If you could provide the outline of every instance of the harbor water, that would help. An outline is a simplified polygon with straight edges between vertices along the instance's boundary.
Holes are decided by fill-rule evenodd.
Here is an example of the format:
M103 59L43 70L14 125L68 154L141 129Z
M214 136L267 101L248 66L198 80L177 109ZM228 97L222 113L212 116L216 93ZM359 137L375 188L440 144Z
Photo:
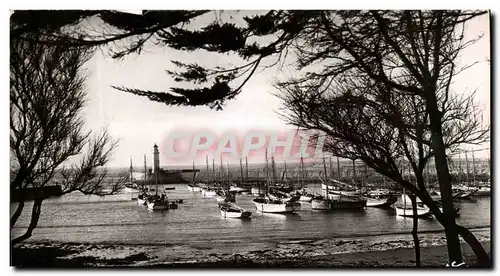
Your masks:
M302 203L302 209L295 214L263 214L256 211L250 195L237 195L237 205L252 211L251 219L247 220L221 218L215 198L202 198L201 192L189 192L186 185L178 185L165 185L165 187L175 187L175 190L168 190L167 194L170 199L184 199L177 209L158 211L150 211L144 206L138 206L136 200L130 200L138 194L127 192L117 195L104 197L88 196L76 193L57 198L47 199L42 206L42 212L38 226L29 242L50 242L123 245L182 246L199 250L216 248L230 253L235 248L252 248L278 241L283 241L345 238L380 237L409 233L412 228L412 219L397 217L393 209L367 208L361 211L346 210L342 211L326 212L311 210L310 203ZM484 197L472 200L459 202L460 212L457 223L468 228L490 228L490 197ZM28 225L31 204L27 204L24 211L11 235L16 236L22 233ZM429 232L442 230L442 226L434 219L419 219L419 232ZM15 211L16 203L11 203L11 212Z

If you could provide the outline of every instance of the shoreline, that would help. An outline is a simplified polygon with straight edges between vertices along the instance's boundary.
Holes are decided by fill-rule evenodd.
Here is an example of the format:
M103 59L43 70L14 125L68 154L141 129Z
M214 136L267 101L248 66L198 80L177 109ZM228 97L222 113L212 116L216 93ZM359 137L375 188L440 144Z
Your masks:
M41 242L32 242L28 241L15 246L11 251L11 266L22 269L28 268L342 268L415 267L413 241L410 235L398 235L389 237L375 237L371 240L367 239L319 239L288 241L278 241L270 243L254 244L248 246L216 247L212 248L201 245L143 245L97 244ZM447 262L447 249L445 243L444 232L439 235L433 234L419 234L421 246L421 261L422 267L444 267ZM470 267L476 267L474 254L466 243L462 243L461 247L465 263ZM491 253L491 244L490 233L474 231L476 236L480 241L487 252Z

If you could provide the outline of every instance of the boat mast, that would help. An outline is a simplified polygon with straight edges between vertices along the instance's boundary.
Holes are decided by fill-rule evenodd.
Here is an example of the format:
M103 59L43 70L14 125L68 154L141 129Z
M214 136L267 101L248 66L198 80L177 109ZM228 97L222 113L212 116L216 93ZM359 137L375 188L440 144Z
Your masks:
M273 184L275 187L277 183L276 170L274 158L274 156L271 156L272 166L273 180Z
M265 166L266 172L266 185L267 193L269 193L269 167L268 160L267 147L265 150L265 154L266 168Z
M245 162L246 166L245 177L246 182L248 182L248 159L249 158L245 157Z
M206 175L207 173L206 178L206 184L209 185L210 176L209 171L209 167L208 154L206 157L206 172L207 170Z
M244 185L243 184L243 169L242 160L240 157L240 186Z
M287 182L286 181L285 176L287 172L286 161L285 159L284 162L284 170L283 172L281 181L283 184Z
M216 179L215 164L215 162L213 158L212 161L212 165L213 173L212 171L213 183L212 183L215 187Z
M339 180L340 180L342 176L341 175L340 165L339 158L338 156L336 157L337 163L338 179Z
M304 171L303 157L301 157L300 160L300 175L299 179L301 187L302 188L304 188L304 173L303 169Z
M472 179L473 183L473 186L475 186L475 177L476 173L475 166L475 161L474 150L472 150L472 163L473 177L472 175L473 181Z
M220 161L220 167L221 183L221 187L225 186L224 185L224 178L223 163L222 156L221 154Z
M325 178L326 194L327 207L328 209L330 208L329 204L329 200L328 185L329 182L326 181L328 181L328 177L326 164L326 160L324 156L323 157L323 162Z
M465 155L466 169L466 180L468 184L469 182L469 167L468 160L467 151L465 151Z
M332 162L332 158L330 155L329 160L329 169L330 177L333 176L333 171Z
M130 155L130 183L133 184L133 167L132 162L132 158Z
M146 184L147 178L147 173L146 158L146 154L144 154L144 181L142 187L143 185L143 191L144 189Z
M230 186L230 172L229 161L227 161L227 181L228 183L227 188L229 192Z

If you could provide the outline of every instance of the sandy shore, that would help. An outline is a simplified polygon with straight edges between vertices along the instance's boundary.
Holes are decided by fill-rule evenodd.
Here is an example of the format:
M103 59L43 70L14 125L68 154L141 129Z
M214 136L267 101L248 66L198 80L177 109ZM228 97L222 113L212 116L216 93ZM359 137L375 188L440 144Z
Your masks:
M227 249L196 247L189 247L169 244L157 245L86 244L42 242L30 242L21 244L12 249L11 265L20 268L53 268L98 267L151 267L174 268L199 268L203 267L218 268L342 268L346 267L359 268L382 267L415 267L413 243L410 235L389 235L346 239L295 240L285 241ZM429 267L444 267L447 261L447 250L443 233L428 233L419 235L422 244L421 255L422 266ZM474 255L467 244L463 244L462 249L468 267L476 267ZM482 230L475 233L487 251L490 252L490 235L489 231Z

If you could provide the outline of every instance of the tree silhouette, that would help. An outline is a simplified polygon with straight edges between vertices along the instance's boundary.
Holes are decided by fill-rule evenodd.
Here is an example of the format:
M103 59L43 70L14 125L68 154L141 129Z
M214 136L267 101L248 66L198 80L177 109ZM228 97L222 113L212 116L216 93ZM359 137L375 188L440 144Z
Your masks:
M84 121L80 114L85 102L84 78L81 73L82 66L90 56L90 52L84 49L74 48L69 50L64 46L50 46L35 42L36 37L32 36L33 40L11 40L10 69L10 130L11 176L10 190L19 192L20 196L16 209L11 215L10 227L13 228L24 209L27 188L34 190L34 199L30 223L25 233L13 239L13 245L29 238L36 227L40 216L42 203L49 196L44 193L44 186L59 180L62 187L62 194L78 191L88 194L105 195L114 194L122 188L125 178L119 178L115 183L107 183L106 172L98 169L106 164L113 150L117 145L105 130L95 136L84 130ZM80 157L80 163L70 165L70 158Z

